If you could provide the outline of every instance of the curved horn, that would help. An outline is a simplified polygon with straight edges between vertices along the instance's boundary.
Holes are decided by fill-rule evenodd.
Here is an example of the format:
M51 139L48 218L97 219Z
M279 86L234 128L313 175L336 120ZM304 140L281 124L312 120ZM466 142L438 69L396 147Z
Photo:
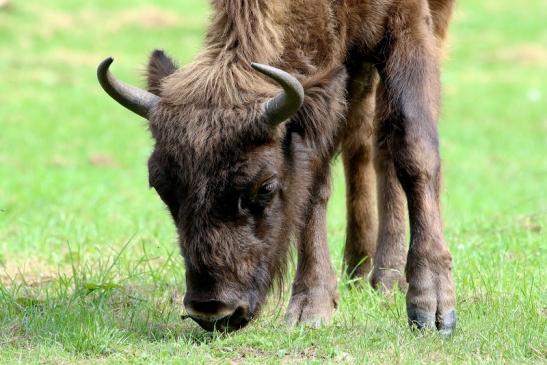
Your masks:
M159 102L160 98L157 96L149 92L126 84L118 80L110 73L109 69L114 60L110 57L100 63L97 70L97 76L100 84L107 94L109 95L120 104L131 111L147 119L149 116L150 110Z
M265 105L265 111L269 124L274 127L293 116L300 108L304 101L304 90L302 85L295 77L284 71L274 67L262 64L252 63L251 66L257 71L267 76L277 82L285 91L268 101Z

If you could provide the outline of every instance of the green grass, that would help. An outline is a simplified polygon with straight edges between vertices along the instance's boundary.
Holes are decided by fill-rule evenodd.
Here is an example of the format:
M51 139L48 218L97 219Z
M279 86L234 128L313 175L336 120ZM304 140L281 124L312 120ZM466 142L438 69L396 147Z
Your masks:
M145 163L153 144L143 121L114 104L100 89L95 78L95 65L106 55L116 56L115 73L128 82L142 84L141 72L149 50L162 46L183 63L189 62L202 43L207 17L207 1L96 0L92 2L61 0L11 0L11 8L0 12L0 363L286 363L298 362L323 363L546 363L547 353L546 216L547 156L547 2L535 1L459 0L444 72L445 101L441 128L445 178L443 199L446 233L453 255L458 297L459 328L451 339L442 339L434 333L415 334L407 329L403 294L386 299L367 287L349 291L340 277L341 305L332 325L316 330L284 327L283 308L274 296L262 317L243 331L228 335L207 334L191 322L179 320L184 289L184 269L176 247L174 228L158 197L148 189ZM338 163L335 170L335 192L328 211L331 251L337 270L341 273L345 220L343 175Z

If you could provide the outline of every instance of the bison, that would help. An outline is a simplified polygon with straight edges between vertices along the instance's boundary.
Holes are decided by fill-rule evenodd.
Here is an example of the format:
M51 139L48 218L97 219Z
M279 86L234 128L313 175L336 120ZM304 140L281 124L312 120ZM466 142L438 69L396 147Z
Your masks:
M120 82L109 71L113 58L101 62L97 75L104 90L120 104L147 120L156 144L148 162L149 182L167 206L176 225L181 252L185 262L187 291L183 301L188 315L206 330L239 330L257 316L270 289L284 274L291 241L296 241L298 255L297 268L286 318L289 324L319 325L329 320L338 304L337 279L329 258L327 243L326 208L330 193L330 163L340 150L346 173L348 218L345 260L348 272L354 278L369 277L373 286L382 290L406 289L408 320L414 328L436 328L443 334L451 334L456 323L454 286L451 271L451 257L443 236L439 199L441 175L437 126L440 100L440 48L452 13L453 0L211 0L212 14L203 49L191 64L180 68L162 51L153 51L147 69L147 91ZM407 207L410 224L410 247L407 254L405 232Z

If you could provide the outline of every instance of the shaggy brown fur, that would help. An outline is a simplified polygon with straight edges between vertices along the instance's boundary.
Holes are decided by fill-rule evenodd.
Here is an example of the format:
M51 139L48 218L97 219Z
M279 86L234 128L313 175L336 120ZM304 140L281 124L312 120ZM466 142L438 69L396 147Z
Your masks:
M326 233L326 205L330 195L329 164L338 147L342 150L348 186L348 230L345 256L349 271L362 277L374 266L373 285L391 288L395 282L404 285L401 273L404 265L404 202L406 196L410 218L411 244L405 274L409 284L407 306L410 322L420 327L435 326L448 334L455 326L454 297L449 253L443 239L439 206L440 163L436 125L439 107L439 41L446 32L453 0L212 0L213 14L204 49L191 64L179 69L160 51L151 56L148 78L149 90L162 98L150 116L150 128L157 144L149 162L150 182L168 206L176 223L187 272L187 294L184 302L196 321L205 328L240 328L257 314L275 277L284 271L290 237L296 237L299 252L297 272L287 315L288 322L318 324L329 319L338 301L336 278L330 262ZM265 121L262 104L279 91L277 86L250 68L251 61L279 67L299 78L307 91L303 107L291 119L272 130ZM374 199L375 176L372 163L374 158L378 177L379 234L377 250Z

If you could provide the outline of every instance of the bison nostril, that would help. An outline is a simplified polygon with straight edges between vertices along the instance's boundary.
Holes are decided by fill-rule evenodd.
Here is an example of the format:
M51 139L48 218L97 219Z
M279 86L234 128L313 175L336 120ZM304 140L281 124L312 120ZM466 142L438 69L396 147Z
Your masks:
M185 297L185 305L188 315L187 317L192 319L196 322L203 328L208 331L221 330L226 331L236 330L246 326L252 318L247 304L237 303L229 303L216 300L208 300L206 301L193 299L189 297Z
M190 300L186 306L187 311L191 317L195 317L200 319L209 320L213 321L218 319L230 316L236 311L236 307L220 301L210 300L212 301L200 301Z
M212 314L198 313L187 307L188 312L190 313L189 317L197 323L204 329L208 331L234 331L244 327L252 320L252 316L249 313L247 306L239 306L228 314L220 312Z

